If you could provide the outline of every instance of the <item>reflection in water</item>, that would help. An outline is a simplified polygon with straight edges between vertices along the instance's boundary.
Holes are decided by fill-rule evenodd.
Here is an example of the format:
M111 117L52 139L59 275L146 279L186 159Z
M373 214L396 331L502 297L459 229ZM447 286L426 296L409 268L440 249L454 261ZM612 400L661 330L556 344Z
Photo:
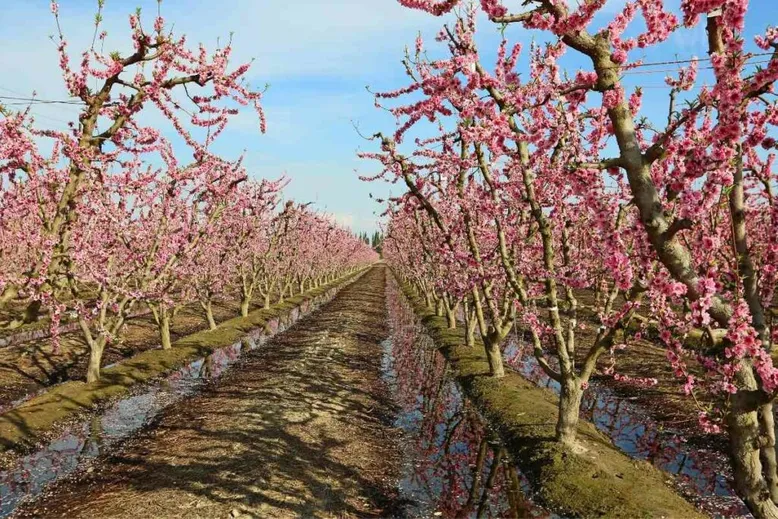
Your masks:
M14 467L0 475L0 518L9 515L16 507L21 499L39 494L47 484L75 470L81 462L107 452L117 443L150 422L165 407L193 393L206 382L217 378L239 357L242 347L241 343L237 343L215 351L207 357L199 359L180 369L158 383L142 389L140 393L117 401L98 414L81 423L67 429L63 434L39 451L21 458ZM252 338L246 343L253 349L265 340Z
M516 518L553 516L533 503L525 494L527 486L499 440L460 391L452 377L445 360L435 349L430 338L421 332L394 281L390 279L387 293L392 335L385 343L384 372L389 380L400 408L397 423L406 433L408 457L411 461L406 466L400 486L404 495L415 504L405 512L411 517L440 517L453 518L482 517Z
M477 414L468 408L446 371L444 358L436 353L430 339L418 331L414 324L414 316L392 278L389 283L388 296L393 329L391 349L394 364L386 368L401 375L395 382L403 413L401 425L417 442L421 460L406 480L411 492L429 503L428 509L440 511L447 517L478 516L477 508L465 510L470 490L488 480L491 464L480 459L481 441L490 442L489 436ZM714 517L750 517L749 512L733 490L730 466L725 455L717 451L689 446L681 435L665 428L638 405L616 394L602 384L592 383L586 392L581 407L581 417L592 422L624 452L632 457L647 460L660 469L677 476L679 490L690 500ZM539 386L548 388L558 393L560 385L547 377L538 364L529 346L513 339L505 348L504 355L508 365ZM501 472L493 477L499 482L491 491L489 499L496 499L488 512L500 517L505 515L494 511L511 510L503 488L507 488L505 474ZM464 446L461 453L447 437L462 441ZM455 468L457 456L465 459ZM529 515L527 511L517 512L519 517ZM488 455L495 456L493 446ZM543 514L532 507L533 513Z
M678 487L687 498L715 517L748 517L749 513L742 501L737 497L733 488L730 466L725 455L717 451L689 446L683 436L665 428L641 407L618 395L602 384L592 383L585 393L581 406L581 417L592 422L624 452L632 457L647 460L658 468L677 476ZM505 347L504 356L508 365L538 385L559 392L559 384L549 378L538 364L529 345L513 340Z
M160 411L171 404L193 394L205 384L218 378L245 352L256 348L265 343L268 337L284 331L301 317L314 310L333 297L337 291L333 289L313 300L305 302L284 317L271 319L264 328L255 330L241 341L215 351L206 357L194 361L157 382L134 389L135 394L112 403L95 415L67 428L61 435L34 453L19 458L14 465L0 473L0 519L9 516L22 501L30 499L40 494L48 484L75 471L81 463L107 453L116 448L118 443L151 422Z

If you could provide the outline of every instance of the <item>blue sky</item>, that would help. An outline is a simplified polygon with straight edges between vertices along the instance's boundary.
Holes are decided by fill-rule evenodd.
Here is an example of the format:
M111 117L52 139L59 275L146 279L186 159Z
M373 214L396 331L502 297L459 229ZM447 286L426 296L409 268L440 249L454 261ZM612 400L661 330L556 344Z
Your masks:
M236 157L246 149L246 164L252 176L274 178L286 173L292 179L286 194L302 202L311 201L357 231L374 231L381 208L367 195L387 196L388 186L361 183L355 172L373 174L376 165L356 159L356 150L374 148L360 137L351 125L356 122L363 133L392 130L394 122L385 112L375 109L366 85L377 91L393 89L407 84L400 63L405 45L412 45L419 30L430 44L444 20L399 6L395 0L163 0L162 13L178 33L186 33L191 43L202 41L211 47L233 33L235 62L256 58L249 77L253 85L271 84L264 103L268 118L268 133L262 136L248 111L220 139L218 151L227 157ZM41 98L62 99L66 95L58 72L55 48L49 37L56 29L46 0L18 0L6 3L0 13L0 96L28 95L35 89ZM60 0L61 22L72 52L79 51L91 42L91 26L97 0ZM139 5L150 18L156 11L156 0L106 0L105 27L109 32L108 47L124 48L128 42L127 16ZM651 62L705 55L705 34L702 25L692 31L684 30L646 58ZM633 76L629 84L647 86L643 111L650 116L666 117L667 89L662 87L664 72ZM768 23L778 23L775 0L752 0L746 32L762 31ZM77 113L76 107L38 105L34 110L41 126L60 128ZM482 22L481 49L493 48L498 36L495 26ZM508 37L528 44L534 34L512 27ZM602 19L607 19L623 5L623 0L610 0ZM565 62L573 69L583 62L573 58ZM665 3L674 7L680 2L671 0ZM506 5L520 5L518 1L509 0Z

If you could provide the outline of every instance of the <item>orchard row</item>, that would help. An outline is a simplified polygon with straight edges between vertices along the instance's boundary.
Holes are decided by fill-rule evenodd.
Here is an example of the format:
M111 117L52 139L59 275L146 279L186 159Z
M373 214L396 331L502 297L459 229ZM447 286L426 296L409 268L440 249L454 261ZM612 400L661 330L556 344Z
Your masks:
M230 68L231 45L209 52L201 45L195 53L157 17L149 31L144 28L138 13L129 17L133 52L125 56L97 51L105 37L98 13L93 44L75 67L70 61L63 33L57 37L61 71L70 96L83 106L79 117L66 132L40 129L28 111L14 112L0 106L0 317L4 328L19 328L48 318L53 339L57 342L62 321L76 323L90 352L88 381L99 379L102 354L108 344L120 340L128 317L149 310L158 326L162 348L171 348L170 324L183 305L200 303L211 329L216 327L211 308L215 301L238 297L244 317L256 297L268 308L270 303L320 285L377 258L376 252L349 231L303 205L280 201L286 181L250 180L241 160L230 161L211 152L212 144L244 105L254 107L262 132L265 124L258 93L245 86L248 64ZM174 128L178 147L160 131L159 117ZM52 11L59 24L57 3L52 3Z
M729 434L737 490L756 517L778 517L778 490L773 403L778 393L778 372L770 352L778 337L771 315L778 273L778 184L774 165L778 119L774 84L778 76L778 28L756 35L743 35L747 0L682 0L680 12L673 12L663 0L635 0L614 11L602 0L569 3L561 0L527 0L512 13L498 0L481 0L479 7L455 0L399 0L402 5L450 17L431 47L420 37L404 61L409 81L405 88L376 95L376 103L395 115L398 129L392 134L375 134L381 150L361 156L379 161L383 170L373 179L405 184L405 195L388 200L389 223L383 248L386 260L457 328L461 316L471 345L478 330L494 377L504 375L501 345L514 329L528 336L538 363L549 377L561 384L556 440L574 450L581 398L594 374L627 380L614 363L615 353L648 336L666 349L667 359L685 393L697 406L701 428ZM672 37L691 34L705 22L709 57L672 61L661 111L653 99L649 111L640 112L645 90L626 86L630 76L649 64L638 59L663 62L662 46ZM526 35L536 41L527 50L514 40ZM477 29L477 19L484 14L494 23ZM478 48L489 37L500 40L494 48ZM645 386L654 383L653 376L632 380ZM762 67L751 65L761 55Z

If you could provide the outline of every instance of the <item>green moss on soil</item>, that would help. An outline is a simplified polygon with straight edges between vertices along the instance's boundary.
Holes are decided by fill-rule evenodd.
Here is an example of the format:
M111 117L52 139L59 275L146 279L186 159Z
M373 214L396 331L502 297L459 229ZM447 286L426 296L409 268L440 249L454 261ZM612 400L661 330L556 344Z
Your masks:
M634 518L645 517L690 518L703 517L701 513L672 489L672 477L644 461L631 459L616 448L609 439L588 422L582 421L578 429L579 442L586 450L581 453L570 453L554 441L558 399L553 392L538 387L515 372L508 372L504 378L494 379L488 375L488 363L482 344L478 339L474 348L467 347L462 326L455 330L448 329L446 319L427 309L422 298L416 297L410 287L400 282L404 292L435 344L450 363L454 374L467 396L498 431L524 474L528 477L536 500L541 504L565 516Z
M331 289L341 287L366 271L362 270L342 277L328 284L293 297L268 309L257 310L244 317L239 317L223 322L214 330L204 330L182 338L175 342L170 350L148 350L116 365L102 370L101 380L90 384L78 381L71 381L61 384L7 412L0 416L0 454L27 451L58 424L74 418L98 405L127 394L133 386L162 376L216 350L242 340L250 331L260 328L269 331L269 321L275 318L284 318L306 301L315 299Z

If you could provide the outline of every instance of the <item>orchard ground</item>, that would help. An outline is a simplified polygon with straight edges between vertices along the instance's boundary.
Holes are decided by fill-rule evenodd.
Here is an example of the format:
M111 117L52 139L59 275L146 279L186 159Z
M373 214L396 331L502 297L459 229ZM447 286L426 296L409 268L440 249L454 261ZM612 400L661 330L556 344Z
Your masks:
M387 323L385 287L389 270L379 264L343 290L330 303L253 352L214 385L201 394L168 407L153 424L76 474L51 486L42 496L17 511L19 517L174 517L224 517L228 516L263 517L382 517L400 514L404 499L397 487L403 464L402 435L393 425L395 410L389 390L381 376L382 341L391 334ZM623 517L657 510L642 507L667 506L669 513L695 514L694 507L676 495L658 472L642 462L631 461L585 423L585 436L597 442L596 452L617 465L615 480L621 489L641 489L638 493L621 492L612 508L596 488L568 475L565 463L536 470L542 477L555 479L555 486L548 486L537 495L562 510L572 510L564 501L583 503L585 516L604 511L606 516ZM512 377L519 386L500 386L489 381L484 360L458 367L464 387L497 388L496 398L522 404L513 392L518 387L528 398L528 407L509 416L490 413L476 395L475 401L502 433L507 422L522 422L524 414L553 425L553 395ZM510 446L520 465L538 464L514 439ZM644 502L639 495L659 495L659 505ZM537 409L542 408L548 416L538 418Z
M240 516L257 517L300 516L348 517L387 516L396 500L400 463L397 431L390 426L393 407L380 373L381 341L389 335L384 298L385 270L378 267L350 286L325 307L250 355L239 367L202 395L169 408L154 426L126 444L121 452L98 461L93 471L82 477L56 485L43 499L19 511L20 517L215 517Z
M10 410L15 402L25 399L54 385L71 380L84 380L89 352L78 331L64 334L59 346L55 348L49 337L24 341L0 349L0 410ZM679 393L677 379L669 368L664 347L648 340L633 341L629 348L617 353L620 372L634 378L655 377L659 384L649 387L638 387L631 383L619 383L609 378L604 379L623 397L638 401L661 421L683 431L686 438L704 446L710 446L715 443L718 450L724 450L723 438L702 433L697 423L694 403ZM131 358L138 353L159 347L159 337L150 313L131 318L122 341L109 347L105 353L105 364L109 365ZM171 333L174 340L207 329L208 324L202 311L196 303L183 309L173 322ZM213 304L214 317L219 324L238 314L240 303L236 300L226 300ZM255 299L250 309L256 310L262 307L262 301ZM595 316L580 315L589 322L595 323ZM582 294L579 298L584 302L589 294ZM579 357L583 357L583 352L579 351Z
M55 347L47 333L44 337L12 344L0 350L0 409L8 409L16 401L56 384L71 380L84 380L86 375L89 350L78 330L62 334L59 346ZM109 346L104 353L104 365L110 365L133 356L139 353L159 346L159 335L149 312L130 318L122 340ZM197 303L186 306L172 322L171 337L175 340L208 328L207 319ZM240 302L236 299L216 302L213 306L214 319L219 323L235 317L240 312ZM250 309L255 310L262 307L262 301L255 299ZM36 326L46 333L48 323L44 320ZM9 338L19 331L5 333Z

